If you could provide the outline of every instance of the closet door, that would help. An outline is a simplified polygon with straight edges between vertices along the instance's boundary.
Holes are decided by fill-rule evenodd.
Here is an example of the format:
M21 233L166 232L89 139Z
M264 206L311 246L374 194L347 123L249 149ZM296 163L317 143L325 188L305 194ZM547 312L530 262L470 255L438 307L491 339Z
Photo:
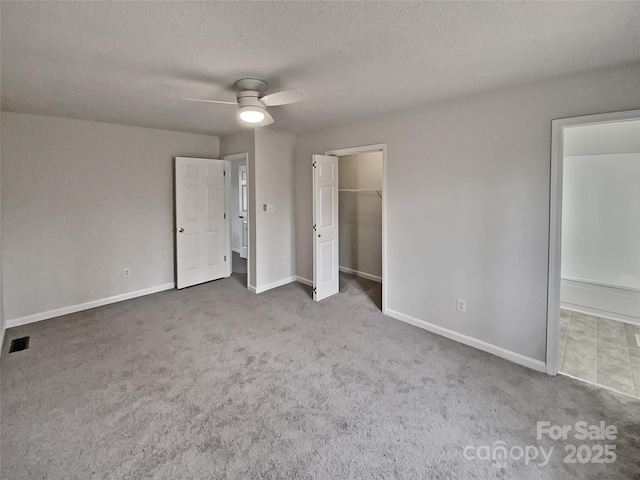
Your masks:
M313 155L313 266L314 300L319 301L339 292L339 247L338 224L338 157L321 155Z

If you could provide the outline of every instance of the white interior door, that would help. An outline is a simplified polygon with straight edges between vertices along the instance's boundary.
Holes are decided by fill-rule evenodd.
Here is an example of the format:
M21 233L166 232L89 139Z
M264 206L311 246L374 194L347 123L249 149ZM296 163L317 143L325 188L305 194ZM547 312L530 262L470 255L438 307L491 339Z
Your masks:
M247 169L246 165L242 165L238 167L239 191L239 215L242 220L242 234L240 250L240 257L246 259L248 255L248 214Z
M313 155L313 266L314 300L319 301L339 292L339 250L338 221L338 156Z
M226 202L228 185L226 173L228 162L221 160L181 157L176 157L175 164L176 251L177 288L182 288L231 275L230 228Z

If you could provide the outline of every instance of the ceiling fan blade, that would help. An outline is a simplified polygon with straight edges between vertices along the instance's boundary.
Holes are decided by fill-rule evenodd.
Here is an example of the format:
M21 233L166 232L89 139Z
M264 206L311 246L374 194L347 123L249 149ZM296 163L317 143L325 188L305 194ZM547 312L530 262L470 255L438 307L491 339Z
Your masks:
M182 100L189 101L199 102L212 103L221 104L236 105L237 107L238 103L236 102L221 101L211 100L202 99L186 98L182 98Z
M259 99L266 107L272 106L276 106L289 104L301 101L307 98L306 93L299 89L295 88L288 90L282 91L267 95Z
M264 120L260 123L260 126L266 126L271 124L274 123L274 119L273 118L269 113L265 111L265 116Z

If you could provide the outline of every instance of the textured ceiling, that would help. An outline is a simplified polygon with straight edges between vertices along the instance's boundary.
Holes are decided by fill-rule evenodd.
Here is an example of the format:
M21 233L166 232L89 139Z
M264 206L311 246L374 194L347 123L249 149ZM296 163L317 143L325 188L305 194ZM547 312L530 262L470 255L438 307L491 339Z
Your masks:
M244 76L262 78L270 84L270 90L298 87L308 92L309 100L299 104L270 108L278 128L296 132L342 123L378 113L485 90L640 60L640 2L530 2L526 3L444 2L413 3L395 2L67 2L1 2L1 98L2 110L59 116L191 132L223 134L240 130L234 106L182 102L181 97L233 100L232 82Z

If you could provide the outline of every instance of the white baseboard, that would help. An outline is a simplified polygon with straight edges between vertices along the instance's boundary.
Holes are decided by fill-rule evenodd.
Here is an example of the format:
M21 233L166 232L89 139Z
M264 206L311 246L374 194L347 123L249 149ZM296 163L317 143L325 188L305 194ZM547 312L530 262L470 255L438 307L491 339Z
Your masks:
M105 298L84 303L60 308L39 313L7 320L5 323L6 328L11 328L32 323L65 315L102 306L119 302L168 290L175 288L174 282L154 287Z
M254 287L255 293L259 294L264 292L296 281L296 276L291 276L265 285Z
M357 276L378 282L378 283L382 283L382 277L363 272L348 268L349 267L342 267L342 266L338 268L340 272L348 273Z
M248 286L248 290L253 293L257 293L256 288L255 286L249 284Z
M306 285L313 287L313 281L304 277L300 276L296 276L295 279L297 281Z
M634 324L640 324L640 290L627 287L617 287L580 279L561 278L561 307L578 312L621 321Z
M546 372L546 366L544 362L532 358L497 346L489 343L430 323L402 313L396 311L392 309L387 308L385 314L396 319L450 339L492 354L540 372Z
M365 278L378 282L382 283L382 278L377 276L353 270L346 267L340 267L339 269L341 272L348 273ZM297 275L294 280L307 285L313 287L313 280Z

